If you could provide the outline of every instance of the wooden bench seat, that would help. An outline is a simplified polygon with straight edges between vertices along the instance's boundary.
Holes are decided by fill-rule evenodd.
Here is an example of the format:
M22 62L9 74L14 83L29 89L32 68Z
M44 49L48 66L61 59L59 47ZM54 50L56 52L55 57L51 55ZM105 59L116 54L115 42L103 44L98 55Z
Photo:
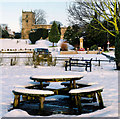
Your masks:
M32 89L36 87L40 88L40 82L30 82L29 84L22 86L24 85L19 85L15 87L27 88ZM45 87L49 86L50 82L43 82L43 87Z
M95 84L99 84L97 82L93 82L80 80L77 80L76 82L76 86L79 87L85 87L90 86ZM70 86L70 81L66 82L62 82L61 85L65 85L63 86L68 87Z
M103 86L97 85L99 84L95 84L87 87L75 89L72 89L68 92L72 95L70 96L74 96L74 99L75 103L79 110L80 112L82 110L81 105L81 97L88 96L91 98L92 96L93 100L94 101L98 101L96 100L98 97L99 107L101 108L105 107L104 106L101 93L103 90ZM97 93L97 97L96 99L96 95Z
M99 84L96 82L92 82L88 81L78 80L77 82L76 80L76 85L79 87L85 87L90 86L95 84Z
M91 72L92 64L91 65L92 57L90 60L86 60L74 59L70 58L69 61L65 61L65 71L67 71L67 67L69 66L69 70L71 70L71 67L74 66L81 67L85 67L86 72L88 67L90 68L90 72Z
M32 88L37 87L42 88L40 86L40 82L30 82L30 84L26 85L25 88L31 88L34 89ZM49 86L50 82L43 82L43 87L45 87Z
M55 94L54 93L53 91L45 90L40 90L32 89L20 88L16 88L13 90L12 91L14 94L14 105L13 103L14 108L18 107L20 102L20 97L21 95L27 97L27 98L30 97L38 97L40 102L40 110L42 110L44 106L43 104L45 99L45 97Z

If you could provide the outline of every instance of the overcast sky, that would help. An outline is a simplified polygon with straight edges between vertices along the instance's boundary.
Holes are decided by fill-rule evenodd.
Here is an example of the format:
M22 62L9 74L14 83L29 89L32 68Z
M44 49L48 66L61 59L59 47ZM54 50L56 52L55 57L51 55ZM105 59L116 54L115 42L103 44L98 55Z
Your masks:
M69 25L68 24L67 17L67 7L69 4L71 0L1 0L0 3L0 24L8 24L8 26L12 31L19 32L20 30L20 16L22 16L22 10L25 11L30 11L36 9L42 9L46 12L46 16L47 24L51 23L49 22L55 20L59 21L65 26Z

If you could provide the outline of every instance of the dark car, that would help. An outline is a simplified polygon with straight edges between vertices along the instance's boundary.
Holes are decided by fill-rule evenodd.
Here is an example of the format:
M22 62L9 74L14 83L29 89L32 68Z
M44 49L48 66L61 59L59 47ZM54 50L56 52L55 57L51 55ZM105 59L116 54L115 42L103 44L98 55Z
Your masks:
M44 48L35 48L34 51L35 55L40 55L38 56L47 55L51 55L51 54L48 49Z

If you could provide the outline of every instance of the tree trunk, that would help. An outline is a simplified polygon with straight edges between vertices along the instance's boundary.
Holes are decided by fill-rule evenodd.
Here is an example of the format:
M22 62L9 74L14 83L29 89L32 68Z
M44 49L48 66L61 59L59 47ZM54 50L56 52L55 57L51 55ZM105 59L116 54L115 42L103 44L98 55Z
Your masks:
M117 70L120 70L120 33L116 35L115 44L115 52L116 64Z
M54 46L54 41L53 43L53 48Z

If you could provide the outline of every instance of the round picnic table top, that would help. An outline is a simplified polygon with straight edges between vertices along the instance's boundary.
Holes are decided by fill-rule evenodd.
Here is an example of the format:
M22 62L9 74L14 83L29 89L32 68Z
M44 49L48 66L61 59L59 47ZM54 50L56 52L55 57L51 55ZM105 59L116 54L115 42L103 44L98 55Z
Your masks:
M78 80L84 77L83 76L83 75L76 74L72 75L74 74L71 74L67 75L69 74L57 75L58 74L54 75L51 74L47 75L35 75L30 77L31 80L44 81L67 81L74 80Z

